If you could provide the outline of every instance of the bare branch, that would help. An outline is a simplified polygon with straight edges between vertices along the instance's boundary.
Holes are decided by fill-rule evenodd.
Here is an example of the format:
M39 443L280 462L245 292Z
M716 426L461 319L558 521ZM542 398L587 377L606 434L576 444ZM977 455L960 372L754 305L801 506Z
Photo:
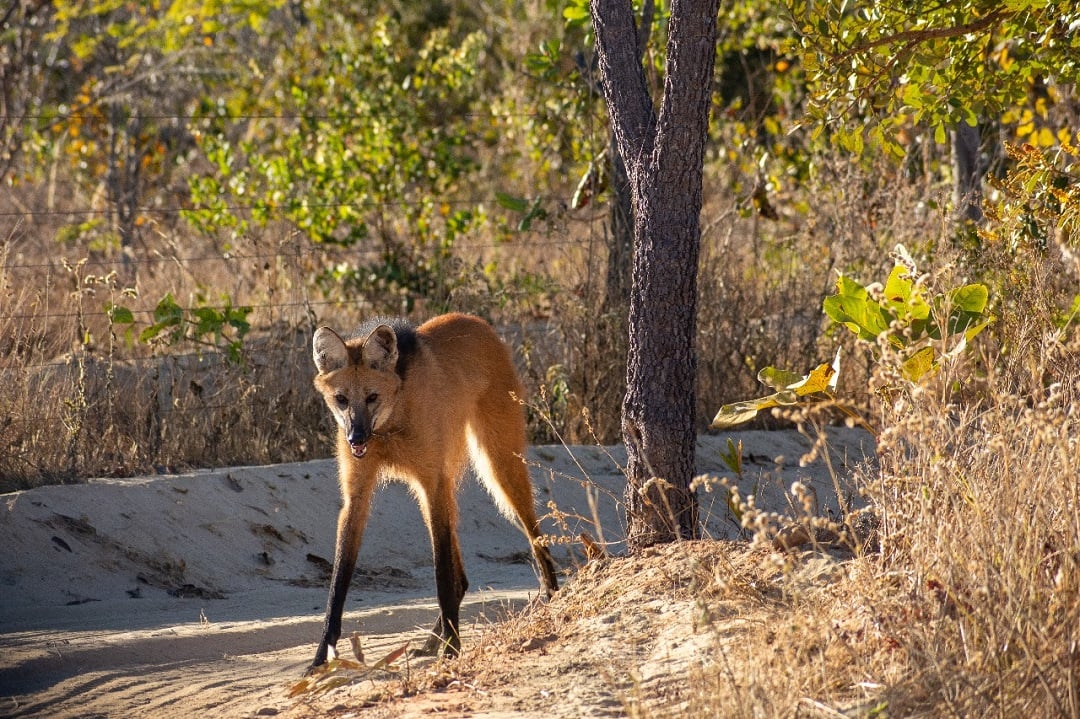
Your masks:
M882 46L902 43L909 47L933 40L954 38L973 33L978 33L1015 14L1014 12L998 8L986 16L970 23L953 27L903 31L889 36L881 37L853 47L837 56L834 60L841 62L849 59L854 56L865 53Z

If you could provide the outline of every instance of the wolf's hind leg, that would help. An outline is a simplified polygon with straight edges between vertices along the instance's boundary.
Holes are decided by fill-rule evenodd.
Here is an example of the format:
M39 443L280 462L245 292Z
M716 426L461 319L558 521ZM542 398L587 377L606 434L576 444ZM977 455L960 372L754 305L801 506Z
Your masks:
M559 588L555 565L548 549L543 543L538 519L536 514L533 488L525 463L524 422L520 416L520 408L513 404L514 412L510 414L510 425L501 431L491 430L479 434L470 432L470 451L475 466L483 482L505 516L518 524L530 542L530 546L540 574L541 590L549 599ZM519 436L518 428L520 424L520 440L512 442L507 439ZM496 423L488 422L487 427L500 427Z

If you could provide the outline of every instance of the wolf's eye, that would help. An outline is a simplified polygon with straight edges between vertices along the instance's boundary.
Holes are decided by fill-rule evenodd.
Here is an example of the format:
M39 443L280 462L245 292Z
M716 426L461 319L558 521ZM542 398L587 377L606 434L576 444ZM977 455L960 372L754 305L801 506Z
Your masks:
M378 399L378 393L370 393L366 398L366 403L370 405L375 403Z
M348 398L344 395L339 393L335 395L334 400L337 405L342 408L346 408L348 405Z

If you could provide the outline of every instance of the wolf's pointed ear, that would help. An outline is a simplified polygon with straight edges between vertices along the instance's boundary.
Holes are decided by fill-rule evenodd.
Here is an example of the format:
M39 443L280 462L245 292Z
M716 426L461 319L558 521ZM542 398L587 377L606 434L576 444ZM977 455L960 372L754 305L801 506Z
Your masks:
M328 373L346 366L348 362L348 350L344 341L337 333L327 327L319 327L313 337L313 359L320 374Z
M378 325L365 340L362 346L362 359L365 365L372 369L384 371L391 371L395 368L398 358L397 338L393 329L387 325Z

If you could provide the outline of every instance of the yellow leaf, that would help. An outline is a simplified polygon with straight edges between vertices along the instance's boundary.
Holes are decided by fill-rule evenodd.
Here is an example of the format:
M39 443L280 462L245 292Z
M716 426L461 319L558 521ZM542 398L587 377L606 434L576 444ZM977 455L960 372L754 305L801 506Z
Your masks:
M407 643L389 653L384 657L375 663L372 667L374 669L389 669L389 665L391 664L403 655L408 650L409 643Z
M716 429L726 429L744 423L753 419L761 409L776 406L770 397L754 400L734 403L722 406L713 419L710 427Z
M832 363L824 363L815 368L811 373L800 382L790 385L788 389L793 390L797 396L801 396L835 390L839 372L839 363L840 351L839 349Z
M906 359L902 364L902 372L905 379L916 382L933 370L936 357L935 351L933 347L925 347Z

